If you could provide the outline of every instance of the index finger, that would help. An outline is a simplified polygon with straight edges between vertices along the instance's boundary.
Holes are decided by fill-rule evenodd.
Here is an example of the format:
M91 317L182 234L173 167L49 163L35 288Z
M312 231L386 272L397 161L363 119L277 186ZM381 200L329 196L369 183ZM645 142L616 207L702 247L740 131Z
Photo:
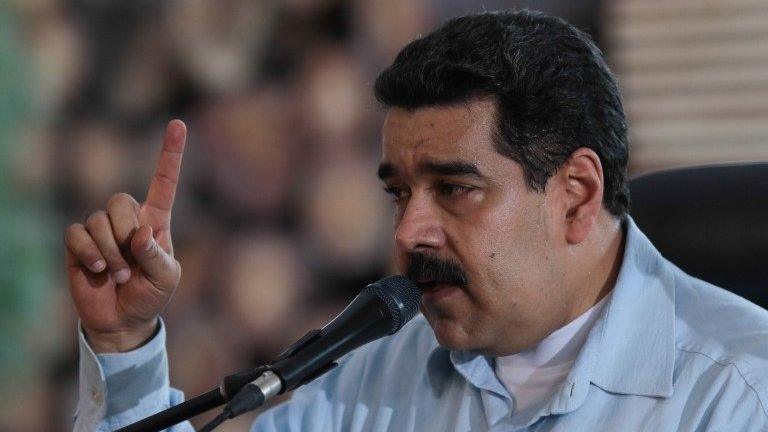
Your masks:
M167 127L164 136L161 154L147 194L146 204L158 210L170 221L170 213L173 204L181 167L182 155L185 146L186 136L186 125L180 120L172 120Z

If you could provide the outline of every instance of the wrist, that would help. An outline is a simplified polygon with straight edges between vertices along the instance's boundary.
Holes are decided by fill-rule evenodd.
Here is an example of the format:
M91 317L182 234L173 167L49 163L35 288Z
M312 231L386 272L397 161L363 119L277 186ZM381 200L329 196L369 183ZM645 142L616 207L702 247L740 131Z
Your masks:
M139 327L131 329L120 330L111 332L98 332L90 330L83 326L83 330L86 340L95 354L123 353L132 351L141 347L153 339L160 329L159 319L155 318L154 320Z

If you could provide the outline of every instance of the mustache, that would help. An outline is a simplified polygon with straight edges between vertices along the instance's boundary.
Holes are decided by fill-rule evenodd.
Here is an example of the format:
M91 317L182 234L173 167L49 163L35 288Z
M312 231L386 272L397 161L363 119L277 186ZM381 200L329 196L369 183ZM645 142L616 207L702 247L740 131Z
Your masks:
M439 258L421 253L409 253L408 265L406 271L406 276L413 281L422 281L426 280L449 284L463 288L467 288L468 282L466 274L458 263L453 261Z

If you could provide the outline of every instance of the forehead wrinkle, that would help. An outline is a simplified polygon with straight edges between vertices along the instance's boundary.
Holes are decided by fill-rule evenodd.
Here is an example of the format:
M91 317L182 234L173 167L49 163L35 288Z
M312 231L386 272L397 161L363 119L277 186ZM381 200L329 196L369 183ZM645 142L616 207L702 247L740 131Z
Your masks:
M398 166L402 163L414 168L414 174L441 174L462 175L478 174L471 171L480 171L478 167L478 148L488 145L485 141L494 132L487 129L495 127L493 102L478 100L471 103L421 108L414 111L410 111L395 107L391 108L385 121L382 139L382 163L380 164L379 177L383 180L393 177L407 175L406 166ZM434 165L442 165L448 162L456 162L474 165L475 170L449 170ZM447 158L455 158L455 161L439 160L441 156ZM488 179L486 173L475 177Z

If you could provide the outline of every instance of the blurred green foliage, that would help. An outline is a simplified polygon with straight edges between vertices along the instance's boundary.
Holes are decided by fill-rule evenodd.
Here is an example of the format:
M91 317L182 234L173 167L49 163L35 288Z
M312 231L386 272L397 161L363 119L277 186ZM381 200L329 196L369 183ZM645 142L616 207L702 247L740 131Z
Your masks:
M52 288L52 252L56 247L50 240L55 238L52 212L38 194L30 196L17 189L13 174L16 168L18 147L21 143L22 126L32 115L30 92L31 79L27 59L22 56L23 48L18 31L18 22L6 3L0 3L0 377L4 383L8 377L15 381L33 372L35 363L40 361L40 340L35 339L36 329L51 323L46 317L50 315L50 311L45 311L45 296Z

